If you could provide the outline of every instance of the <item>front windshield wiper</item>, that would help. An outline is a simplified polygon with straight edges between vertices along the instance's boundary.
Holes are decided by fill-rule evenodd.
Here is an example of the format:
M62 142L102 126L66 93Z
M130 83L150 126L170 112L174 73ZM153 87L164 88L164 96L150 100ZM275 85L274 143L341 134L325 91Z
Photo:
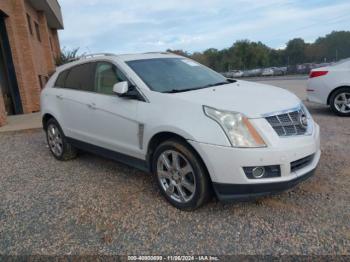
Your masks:
M196 88L194 89L200 89L212 87L224 85L233 83L234 82L236 81L228 80L226 81L220 82L212 84L210 84Z
M230 79L229 79L226 81L220 82L212 84L205 85L200 87L184 89L173 89L168 91L162 92L165 93L177 93L190 91L202 89L217 86L229 84L237 81L236 80Z
M197 89L189 88L187 89L173 89L168 91L162 92L165 93L176 93L185 92L195 90Z

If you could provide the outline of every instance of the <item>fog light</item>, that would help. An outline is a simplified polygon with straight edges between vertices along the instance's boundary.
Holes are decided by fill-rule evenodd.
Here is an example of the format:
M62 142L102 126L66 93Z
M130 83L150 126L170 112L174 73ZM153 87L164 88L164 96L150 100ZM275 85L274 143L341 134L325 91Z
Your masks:
M257 166L247 167L243 167L243 169L248 179L263 179L267 178L280 177L281 175L280 166L276 165L274 166Z
M253 177L257 179L262 178L265 174L265 168L263 167L255 167L252 171L252 173Z

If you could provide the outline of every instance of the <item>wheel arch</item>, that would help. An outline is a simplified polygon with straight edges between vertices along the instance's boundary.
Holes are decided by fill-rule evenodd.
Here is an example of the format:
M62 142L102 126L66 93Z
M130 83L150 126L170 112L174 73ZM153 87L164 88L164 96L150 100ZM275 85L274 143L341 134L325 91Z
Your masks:
M172 139L178 140L186 144L196 155L196 156L199 160L203 166L208 175L211 182L211 177L208 169L203 159L197 150L182 136L176 133L172 132L160 132L154 135L153 135L151 139L150 139L147 147L147 151L146 160L149 166L150 171L153 172L152 164L152 160L153 154L158 145L164 142L165 141Z
M350 89L350 85L344 85L337 87L331 91L327 98L327 105L330 105L330 99L334 93L340 89L345 88Z
M54 119L57 121L57 120L53 115L49 113L45 113L42 117L42 125L44 130L46 130L48 121L53 118Z

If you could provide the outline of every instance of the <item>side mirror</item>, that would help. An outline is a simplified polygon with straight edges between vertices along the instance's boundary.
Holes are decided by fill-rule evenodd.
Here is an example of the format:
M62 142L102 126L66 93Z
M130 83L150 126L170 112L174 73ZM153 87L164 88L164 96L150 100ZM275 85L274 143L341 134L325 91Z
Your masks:
M123 82L116 83L113 87L113 92L119 96L122 96L128 93L129 89L129 85L127 81L123 81Z

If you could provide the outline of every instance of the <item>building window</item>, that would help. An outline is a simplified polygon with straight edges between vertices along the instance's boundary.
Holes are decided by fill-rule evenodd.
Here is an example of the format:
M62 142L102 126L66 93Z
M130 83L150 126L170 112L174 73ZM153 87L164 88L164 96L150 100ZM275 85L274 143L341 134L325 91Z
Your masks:
M31 18L27 13L27 19L29 30L31 35L33 35L32 23Z
M38 78L41 90L42 90L44 85L43 86L42 78L39 74Z
M52 38L50 36L49 40L52 53L53 51L53 47Z
M42 42L41 41L40 31L39 24L35 22L35 27L38 40L38 41Z

